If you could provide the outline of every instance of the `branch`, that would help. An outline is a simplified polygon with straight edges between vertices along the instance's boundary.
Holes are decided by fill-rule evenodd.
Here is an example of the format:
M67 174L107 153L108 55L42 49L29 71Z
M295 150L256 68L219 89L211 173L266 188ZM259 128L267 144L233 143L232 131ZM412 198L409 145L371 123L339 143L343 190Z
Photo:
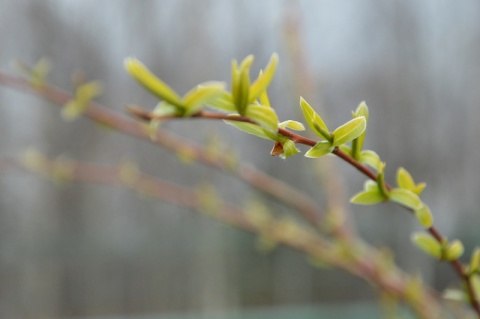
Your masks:
M130 118L124 117L119 114L96 102L91 102L85 112L85 116L96 122L115 129L120 132L134 137L154 143L178 154L187 153L200 162L211 167L233 174L243 181L264 193L277 199L298 211L312 225L319 227L321 222L322 211L314 201L286 183L262 172L251 166L240 163L234 166L229 165L229 160L225 155L215 159L200 147L184 140L163 129L158 129L153 140L145 126ZM0 71L0 84L40 96L59 106L63 105L73 98L73 95L57 87L46 85L38 89L34 88L27 80ZM146 120L147 112L138 111L136 115L140 119Z
M410 303L414 310L423 318L440 318L440 306L430 291L424 289L416 278L411 277L394 266L389 258L358 240L354 245L328 241L305 227L280 220L272 220L266 225L260 225L248 217L248 213L236 207L220 202L213 212L206 212L210 216L214 217L222 222L248 232L261 236L265 236L270 240L304 253L315 261L328 264L344 270L369 282L374 283L383 290ZM132 179L122 177L122 167L82 162L69 161L67 170L63 171L62 181L102 184L102 185L127 187L133 191L148 195L168 203L181 206L200 213L205 213L204 207L201 196L193 190L176 185L137 171ZM48 178L55 180L59 177L56 172L57 160L42 157L41 173ZM14 159L0 159L0 170L9 168L26 169L32 171L26 160ZM33 172L38 173L35 168L33 166Z
M460 278L465 283L470 304L480 318L480 304L477 298L473 285L472 278L467 271L462 265L458 258L451 261L450 262L454 270ZM373 181L377 181L377 174L365 165L359 162L347 154L337 147L331 152L352 166ZM229 115L204 111L200 111L191 118L197 118L219 120L225 120L242 122L256 124L255 122L248 118L235 115ZM278 133L290 139L297 144L301 144L312 147L318 143L313 140L282 128L278 128ZM445 238L437 228L433 225L426 230L441 244L445 242ZM157 117L152 115L148 116L148 113L144 113L141 119L148 120L163 120L163 117ZM385 187L387 190L391 190L392 186L385 182ZM410 212L414 212L410 208L396 203L405 208ZM130 113L135 116L137 112L134 111ZM188 119L181 117L177 117L177 119Z

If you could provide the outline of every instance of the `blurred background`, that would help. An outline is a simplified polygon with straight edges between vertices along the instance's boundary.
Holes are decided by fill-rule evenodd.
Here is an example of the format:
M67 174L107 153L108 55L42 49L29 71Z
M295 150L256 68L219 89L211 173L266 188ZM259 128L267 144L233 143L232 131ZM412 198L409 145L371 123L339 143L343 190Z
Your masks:
M387 164L387 180L394 182L396 167L405 166L417 180L429 184L422 198L432 208L437 225L448 237L462 239L468 253L480 240L479 190L480 138L480 3L476 1L397 0L305 1L244 0L72 1L0 0L0 68L7 70L14 58L32 64L43 56L54 61L49 81L71 91L71 75L80 69L87 78L102 81L105 91L98 101L121 113L131 102L151 109L157 102L124 72L123 58L135 55L181 94L205 80L230 80L230 60L255 54L254 72L265 65L273 52L279 52L280 64L268 95L281 120L291 119L303 121L297 101L302 94L334 128L352 117L350 113L364 99L371 110L366 147L375 150ZM0 318L198 318L205 313L210 318L337 318L363 314L368 318L380 317L376 291L366 283L343 272L313 269L301 254L281 248L267 255L256 251L254 237L182 208L142 197L124 188L74 183L61 187L30 173L16 170L0 171ZM190 188L208 179L225 199L238 206L253 197L269 203L269 199L228 175L195 163L185 166L176 156L149 143L98 127L85 118L69 123L62 120L58 107L38 98L0 86L0 157L18 156L31 146L52 157L62 154L78 160L116 165L122 160L135 161L144 172ZM271 144L216 122L169 123L164 126L184 137L203 144L218 135L242 160L295 186L323 205L325 191L312 172L313 166L322 166L323 159L312 161L299 156L285 161L269 156ZM344 204L356 222L359 234L376 247L389 246L401 267L412 273L421 273L424 280L440 291L457 280L448 265L438 265L412 247L409 234L419 228L411 216L395 206L360 207ZM332 161L345 195L344 201L361 189L364 178L339 160ZM289 212L287 207L273 206L280 212Z

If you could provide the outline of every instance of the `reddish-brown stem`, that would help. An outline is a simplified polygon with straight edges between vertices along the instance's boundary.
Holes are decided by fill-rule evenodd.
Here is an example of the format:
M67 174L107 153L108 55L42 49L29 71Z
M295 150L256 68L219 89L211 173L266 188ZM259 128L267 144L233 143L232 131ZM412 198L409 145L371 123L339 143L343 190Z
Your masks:
M86 112L87 116L99 122L118 129L123 132L137 137L144 138L148 135L143 127L137 123L129 119L123 118L96 103L92 103ZM57 104L62 105L71 99L71 95L56 88L49 86L45 86L40 90L35 89L25 80L0 72L0 83L13 87L33 92L47 98ZM466 284L468 293L472 307L480 318L480 305L477 299L472 283L471 278L466 272L459 260L450 261L454 269L459 276ZM339 157L354 167L367 177L373 180L377 180L377 175L367 167L346 154L336 147L332 153ZM253 121L244 117L201 111L192 117L197 118L221 120L229 120L256 123ZM278 132L296 143L306 145L311 147L315 145L316 141L310 139L284 129L279 129ZM433 226L427 230L437 241L443 242L443 237L439 231ZM144 120L150 119L147 112L140 113L138 110L134 115ZM317 221L316 217L307 218L307 220ZM386 184L387 190L392 188Z
M233 174L262 192L279 200L298 211L307 221L316 227L320 226L322 211L314 201L286 183L260 171L251 166L240 163L233 167L227 164L228 160L223 157L213 158L199 146L185 141L163 129L159 129L156 134L156 139L152 141L148 131L142 124L130 118L122 116L93 101L84 114L89 118L128 135L155 143L173 152L182 154L186 152L204 164ZM71 94L56 87L48 85L39 90L35 89L24 79L0 72L0 83L10 87L33 93L47 99L55 104L62 106L72 98ZM151 119L150 113L138 107L131 106L127 110L138 118L145 120Z
M465 282L470 301L472 307L480 318L480 303L478 302L471 278L465 270L461 263L458 259L451 261L452 266L459 277ZM355 168L367 177L375 181L377 180L377 174L371 170L365 165L359 162L347 154L337 147L331 152ZM197 118L237 121L251 123L256 123L250 119L234 115L230 115L201 111L194 116ZM285 129L279 128L277 132L297 143L313 147L317 142L313 140L292 132ZM436 227L432 226L426 230L439 242L444 243L444 238ZM388 183L384 183L387 190L391 190L392 188ZM409 211L412 210L406 207Z
M385 266L378 262L377 252L358 240L347 250L338 249L338 243L332 243L318 234L312 232L307 228L298 228L295 235L291 236L291 231L285 231L280 221L277 225L274 220L267 228L258 228L241 209L224 203L219 203L219 208L209 215L229 225L230 225L251 233L265 235L279 243L305 253L313 258L317 258L370 282L375 282L380 288L404 299L408 299L409 283L413 279L392 265L387 272ZM122 168L108 165L71 161L66 179L73 182L81 182L96 183L106 185L121 185L169 203L182 206L198 212L203 210L199 194L189 189L153 177L137 171L134 179L126 181L121 178ZM419 298L412 303L412 307L424 318L437 318L439 308L437 302L432 298L433 292L419 293ZM54 178L56 161L54 159L42 158L43 164L42 175ZM21 160L15 159L0 159L0 170L9 167L26 168ZM362 249L362 254L358 254L358 249Z

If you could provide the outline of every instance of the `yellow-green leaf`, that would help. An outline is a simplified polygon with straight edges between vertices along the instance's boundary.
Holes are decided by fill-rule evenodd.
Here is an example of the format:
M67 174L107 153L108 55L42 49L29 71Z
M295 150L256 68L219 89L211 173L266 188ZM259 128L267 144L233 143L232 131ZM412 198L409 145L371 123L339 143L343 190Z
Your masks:
M408 190L400 188L396 188L396 189L391 190L389 194L390 200L400 204L413 210L420 210L425 206L420 199L416 194Z
M212 84L200 85L190 91L184 96L183 100L186 110L184 116L189 116L199 111L201 107L205 106L220 97L224 89L224 83L210 83Z
M338 146L348 142L358 137L365 131L366 127L366 120L364 116L360 116L362 117L355 118L344 124L336 129L333 133L333 145Z
M365 191L360 192L353 196L350 200L350 202L354 204L365 205L371 205L379 203L385 201L385 197L384 196L376 186L375 188L371 188Z
M284 152L281 155L280 153L280 157L285 159L289 157L297 154L300 152L297 148L295 144L292 140L288 139L287 139L282 144Z
M346 153L348 156L352 156L352 151L351 147L347 146L349 145L342 144L344 145L340 145L339 148L342 152Z
M221 91L217 97L209 102L208 105L212 107L223 111L232 112L236 112L236 107L233 98L233 96L229 93L225 91Z
M136 58L132 57L125 59L125 67L128 72L132 76L145 88L153 94L162 99L173 105L183 108L184 107L181 100L180 96L171 88L165 83L157 77L142 63Z
M423 227L428 228L432 226L433 222L433 217L431 212L428 206L424 204L423 203L422 207L414 211L415 215L415 216L419 222Z
M334 146L333 146L327 141L320 141L308 151L307 152L304 156L306 157L313 158L317 158L325 155L330 153L334 150Z
M235 127L240 130L258 137L270 140L274 140L269 132L264 129L258 125L255 124L236 121L224 120L224 122Z
M352 154L354 158L358 160L363 147L364 142L366 134L366 129L360 136L352 141ZM366 123L368 120L369 112L366 104L363 100L359 105L353 114L354 118L357 118L363 116L365 117Z
M480 248L476 247L472 254L472 255L469 267L471 273L478 272L480 272Z
M442 247L440 243L434 238L428 234L426 233L415 233L412 237L412 242L420 249L429 255L435 257L433 258L440 259L442 256Z
M400 167L397 172L396 178L397 182L397 185L401 188L403 188L409 190L413 190L416 186L414 181L411 175L405 168L401 167Z
M462 242L457 239L448 244L444 252L443 258L448 261L451 261L457 259L462 255L464 251L464 247L462 243Z
M249 99L249 103L250 103L259 97L262 93L266 91L267 88L271 82L275 73L278 63L278 54L274 53L271 57L269 62L265 69L265 71L260 73L259 77L254 81L250 88Z
M365 150L360 153L359 162L366 164L370 166L378 171L380 170L382 166L382 162L379 156L376 152L369 150Z
M305 129L304 125L302 123L295 121L291 120L287 120L287 121L282 122L277 125L281 128L289 128L293 130L300 131L304 131Z
M331 140L331 135L326 125L323 120L313 109L301 96L300 98L300 105L305 119L309 127L320 137L324 139Z
M273 108L257 105L252 104L248 106L246 111L245 116L256 122L258 124L269 131L276 133L278 129L278 118Z
M266 106L271 107L270 101L266 90L262 92L259 97L260 103L262 105Z

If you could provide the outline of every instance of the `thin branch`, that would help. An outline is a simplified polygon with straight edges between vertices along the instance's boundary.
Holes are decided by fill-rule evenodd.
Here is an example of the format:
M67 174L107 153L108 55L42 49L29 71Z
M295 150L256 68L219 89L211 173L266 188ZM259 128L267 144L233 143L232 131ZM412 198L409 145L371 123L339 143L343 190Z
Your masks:
M470 300L470 303L480 319L480 305L473 287L472 277L466 272L458 258L449 263L451 263L455 272L464 282L467 288L467 292ZM337 147L331 152L355 168L367 177L375 181L377 180L377 174L375 173L365 165L359 162L347 154ZM226 120L243 122L256 124L251 119L234 115L230 115L200 111L192 118L199 118L219 120ZM278 133L290 139L297 144L301 144L313 147L318 142L282 128L278 128ZM427 230L439 243L443 243L445 239L439 230L435 226L431 226ZM385 186L388 190L392 190L392 186L385 182ZM151 116L149 120L156 119L162 119L160 118ZM397 204L412 212L410 208Z
M304 253L312 258L344 270L369 282L373 282L381 289L410 303L412 307L422 318L437 319L440 315L440 306L433 296L433 292L427 290L415 291L415 299L411 298L411 283L415 280L392 264L387 266L377 251L359 240L354 245L348 244L339 250L339 242L332 242L306 228L300 226L286 231L285 225L280 221L273 220L269 226L260 228L248 218L244 211L232 205L221 203L214 213L207 214L229 225L254 234L265 236L279 243ZM193 190L170 183L137 171L132 181L125 181L122 177L122 168L110 165L73 161L69 161L69 169L63 181L101 184L111 186L123 186L137 192L151 196L165 202L187 208L200 213L204 212L202 207L200 195ZM28 169L22 160L13 158L9 159L2 158L0 162L0 170L10 168ZM55 179L55 169L56 163L55 159L42 158L43 166L42 175Z
M144 139L148 137L148 133L142 125L130 119L122 117L94 102L91 102L85 114L85 115L96 121L136 137ZM70 94L57 88L50 86L45 86L41 89L36 89L32 88L28 81L0 72L0 83L15 88L42 96L59 105L63 105L73 97ZM471 278L466 272L458 259L450 261L454 269L460 278L465 282L472 307L480 318L480 305L477 299L473 286ZM360 163L336 147L332 153L339 157L354 167L370 179L376 180L377 175L366 166ZM255 122L247 118L202 111L196 114L192 118L197 118L231 120L251 123ZM303 144L311 147L316 145L316 141L310 139L295 133L280 128L278 132L298 144ZM175 151L179 150L175 143L175 139L167 140L165 133L158 130L156 143ZM444 239L439 231L433 226L427 230L438 241L442 243ZM306 214L305 218L314 224L318 226L318 217ZM224 169L224 167L217 162L205 160L204 162L209 165L217 168ZM253 185L264 191L266 185ZM190 145L193 151L198 152L198 148ZM389 184L385 184L386 188L390 188ZM244 180L245 178L239 175Z
M234 166L229 165L229 159L222 155L213 159L203 148L176 136L164 129L158 129L154 140L151 139L150 134L143 124L132 119L121 115L96 102L91 102L84 115L89 118L108 127L114 128L118 131L140 139L154 143L178 154L187 153L200 162L211 167L233 174L245 182L268 195L275 198L298 211L307 221L316 227L321 226L321 218L324 214L314 201L288 184L265 173L249 165L239 163ZM27 80L0 71L0 84L31 93L42 97L61 107L68 101L73 98L72 94L51 85L46 85L39 89L33 88ZM149 113L140 108L129 107L129 111L133 113L137 118L145 120L151 117Z

